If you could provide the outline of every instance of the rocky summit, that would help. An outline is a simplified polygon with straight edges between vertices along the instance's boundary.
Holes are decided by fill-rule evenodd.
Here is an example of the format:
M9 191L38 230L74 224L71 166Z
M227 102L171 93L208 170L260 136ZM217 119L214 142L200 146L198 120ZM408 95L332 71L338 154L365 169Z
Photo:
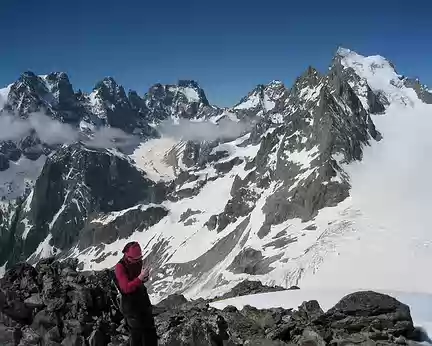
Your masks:
M2 134L0 142L0 274L23 260L35 265L42 259L53 256L58 260L77 259L79 271L102 270L113 266L119 259L125 243L133 238L141 244L152 273L149 283L149 291L156 302L174 294L182 294L192 299L222 297L245 280L287 289L304 283L317 284L340 281L339 271L320 270L327 266L342 265L352 262L341 255L350 256L361 240L364 248L373 243L376 248L387 248L389 240L397 242L397 253L406 254L425 247L422 238L410 233L410 243L403 235L380 236L381 223L367 216L353 193L352 173L364 170L365 154L387 142L385 123L394 118L392 112L411 115L420 110L429 111L432 94L419 80L400 75L390 61L380 56L365 57L350 50L341 48L337 50L327 70L322 73L310 65L290 86L276 80L256 87L232 107L224 108L211 104L205 92L195 80L183 80L170 84L155 84L145 93L126 89L111 77L101 79L90 92L75 90L66 73L54 72L47 75L25 72L14 82L0 91L0 126L15 130ZM362 282L361 286L376 287L376 282ZM409 263L411 268L421 267L422 263ZM363 265L363 257L370 258L366 252L357 262ZM328 272L337 273L329 279Z
M354 293L342 298L331 310L324 312L316 300L306 301L295 310L279 308L260 310L247 305L240 311L231 305L220 311L209 306L209 302L203 299L188 301L183 295L172 295L153 307L160 345L180 346L207 345L211 346L234 345L276 346L289 345L416 345L430 340L422 330L414 327L409 307L389 296L368 291ZM117 293L112 283L112 272L108 270L97 272L77 272L77 260L59 262L52 258L42 260L34 267L24 263L16 265L6 272L0 283L0 340L2 346L58 345L69 346L87 345L98 346L128 345L126 328L117 304Z

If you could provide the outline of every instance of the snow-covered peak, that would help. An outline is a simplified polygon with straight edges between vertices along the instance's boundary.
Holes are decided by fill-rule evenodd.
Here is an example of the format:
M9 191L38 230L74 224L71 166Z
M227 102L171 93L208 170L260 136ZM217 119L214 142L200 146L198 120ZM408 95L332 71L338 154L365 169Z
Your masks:
M40 76L38 76L34 73L31 71L26 71L20 75L20 77L13 85L13 89L20 90L26 89L39 93L47 93L48 89L45 82L45 79ZM45 77L47 76L42 76Z
M336 56L343 57L344 57L352 53L352 51L350 49L342 47L338 47L337 51L336 52Z
M344 48L338 48L336 55L336 60L346 69L352 69L356 75L360 77L360 83L366 82L372 91L376 94L385 96L390 104L407 105L412 106L420 101L414 90L406 87L403 81L403 77L396 72L394 65L381 55L363 56L351 50Z
M44 82L47 89L52 95L52 101L50 102L59 103L60 99L67 100L72 103L74 102L74 91L72 85L69 80L69 78L67 74L63 72L55 72L48 75L39 76Z
M123 107L124 106L129 107L129 101L123 86L119 85L112 77L107 77L97 83L93 90L88 97L89 102L91 111L95 114L100 118L105 118L108 109L112 111L119 106Z
M272 111L275 107L277 102L283 98L286 98L288 91L282 82L277 80L274 80L269 83L265 85L260 84L254 89L234 107L234 110L246 110L260 108L265 112Z
M180 92L182 94L187 98L189 102L200 102L200 98L198 93L194 88L188 87L174 87L174 86L169 88L170 91L176 93L176 92Z
M105 119L106 117L106 110L104 107L100 93L100 92L101 91L96 89L88 95L88 102L90 107L90 111L94 114L99 118L101 119Z
M208 101L203 90L197 82L193 80L179 80L177 85L168 85L167 87L168 91L178 95L179 94L185 96L188 102L193 103L201 103L205 105L209 105Z
M123 87L116 82L113 77L107 77L97 83L93 91L100 91L100 93L101 97L108 98L112 97L124 99L126 98L126 94Z

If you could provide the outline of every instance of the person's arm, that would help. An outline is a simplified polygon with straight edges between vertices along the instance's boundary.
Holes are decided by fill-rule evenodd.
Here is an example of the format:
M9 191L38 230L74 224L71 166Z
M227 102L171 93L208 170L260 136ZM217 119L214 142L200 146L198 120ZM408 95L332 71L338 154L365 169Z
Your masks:
M124 294L128 294L133 292L139 288L142 284L142 280L138 277L129 282L124 266L120 264L117 264L115 268L115 273L120 289Z

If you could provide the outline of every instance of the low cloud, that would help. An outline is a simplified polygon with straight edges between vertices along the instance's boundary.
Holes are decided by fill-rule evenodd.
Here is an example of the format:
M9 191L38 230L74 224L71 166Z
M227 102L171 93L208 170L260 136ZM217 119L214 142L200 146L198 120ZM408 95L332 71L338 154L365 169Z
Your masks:
M177 140L202 141L213 141L219 139L233 139L252 129L253 125L253 121L235 121L225 118L223 118L216 124L210 121L192 121L185 119L179 119L179 121L175 123L171 120L167 120L161 123L157 128L163 137L169 137Z
M81 141L87 146L93 148L99 148L122 147L127 147L136 145L140 142L139 138L128 134L121 130L117 128L102 127L95 132L91 139Z
M33 133L44 143L49 145L70 144L80 141L86 145L93 148L109 148L135 145L139 140L135 137L130 135L119 129L113 128L102 127L94 131L91 136L84 136L77 128L54 119L40 113L33 113L28 118L24 119L14 115L8 114L4 114L0 115L0 141L18 141Z
M10 115L6 114L4 115L0 115L0 141L17 140L23 138L29 134L31 130L30 122Z
M36 113L31 115L28 119L31 127L37 134L41 141L49 145L64 144L69 144L77 141L79 136L77 129L67 124L62 123L47 116L39 113Z

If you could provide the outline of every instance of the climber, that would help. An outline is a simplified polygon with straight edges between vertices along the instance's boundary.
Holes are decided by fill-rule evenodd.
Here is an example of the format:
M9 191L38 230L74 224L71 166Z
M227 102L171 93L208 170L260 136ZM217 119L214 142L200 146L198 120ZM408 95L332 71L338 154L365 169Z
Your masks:
M123 257L118 263L115 268L115 274L118 287L121 293L121 309L130 330L130 346L157 346L158 340L154 319L152 313L152 306L144 283L148 281L150 272L148 267L143 265L143 258L140 245L136 242L129 242L123 249Z

